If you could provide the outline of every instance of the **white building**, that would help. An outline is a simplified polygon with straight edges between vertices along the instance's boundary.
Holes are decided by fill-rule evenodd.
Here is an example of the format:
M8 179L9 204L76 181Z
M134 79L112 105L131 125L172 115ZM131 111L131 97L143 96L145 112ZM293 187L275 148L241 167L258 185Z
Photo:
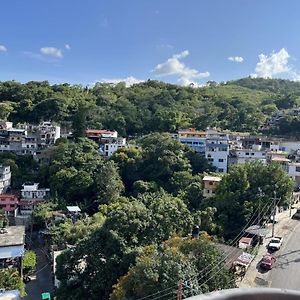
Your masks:
M23 184L23 189L22 187L21 193L22 199L31 199L44 200L48 198L50 194L50 189L48 188L39 188L39 183L35 183L31 184Z
M0 165L0 194L5 193L7 190L11 183L11 175L10 166L4 166Z
M288 167L288 172L292 179L293 179L295 187L299 187L300 185L300 163L290 163Z
M216 172L221 173L227 173L228 167L229 145L229 138L228 134L221 132L213 130L208 130L207 132L207 136L205 148L205 156L208 161L214 166L216 167Z
M252 149L242 149L235 151L236 161L236 163L241 164L243 164L247 162L258 161L262 161L260 162L266 163L267 158L266 157L266 151L261 150L261 145L254 145L253 144Z
M112 156L114 152L116 152L119 148L126 147L126 138L115 138L113 139L112 139L106 143L100 145L99 150L100 154L108 157Z
M60 138L60 126L55 125L48 121L49 122L44 122L37 126L37 127L39 134L39 142L42 147L53 145L55 144L56 140Z

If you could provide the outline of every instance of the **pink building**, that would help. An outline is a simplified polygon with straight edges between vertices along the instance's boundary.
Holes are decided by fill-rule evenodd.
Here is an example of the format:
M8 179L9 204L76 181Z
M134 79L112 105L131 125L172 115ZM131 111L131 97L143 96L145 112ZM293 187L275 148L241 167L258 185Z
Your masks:
M9 194L0 194L0 209L2 209L5 213L7 215L16 217L18 208L19 197L15 195Z

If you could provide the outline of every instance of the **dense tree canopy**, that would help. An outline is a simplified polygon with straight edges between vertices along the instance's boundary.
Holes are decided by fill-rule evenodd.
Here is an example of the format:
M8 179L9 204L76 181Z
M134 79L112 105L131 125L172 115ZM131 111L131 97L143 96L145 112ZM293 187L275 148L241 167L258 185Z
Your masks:
M180 280L189 285L193 285L193 289L202 292L235 287L233 277L224 267L220 262L221 254L215 246L208 240L201 236L200 239L190 239L174 238L167 241L160 247L151 246L145 247L143 251L137 259L136 264L130 268L127 274L121 277L115 286L110 298L111 300L132 299L137 299L154 294L161 299L169 299L176 295L177 291L177 286ZM210 272L201 272L207 269L206 268L218 270L212 277ZM183 295L186 297L191 295L189 289L183 289Z
M258 162L241 165L236 165L230 169L229 173L225 175L217 188L215 198L215 205L217 209L218 222L222 226L225 236L231 237L238 233L256 210L259 204L264 209L262 215L269 216L274 206L273 202L275 197L274 190L276 193L277 201L277 205L288 206L290 202L293 185L292 181L288 174L284 171L281 165L277 164L264 165Z
M200 88L184 87L151 80L128 87L123 83L116 84L98 83L91 88L68 84L50 85L47 81L39 82L30 82L23 84L14 81L0 82L0 119L8 118L15 122L38 122L42 120L51 120L61 122L73 122L75 136L82 136L84 127L115 129L122 135L128 136L144 134L155 131L163 132L168 131L175 132L178 128L194 126L203 129L208 126L216 126L226 129L256 132L273 110L267 109L262 105L265 100L271 99L278 109L285 109L293 107L299 103L300 89L298 83L286 80L244 78L240 80L220 84L212 83Z

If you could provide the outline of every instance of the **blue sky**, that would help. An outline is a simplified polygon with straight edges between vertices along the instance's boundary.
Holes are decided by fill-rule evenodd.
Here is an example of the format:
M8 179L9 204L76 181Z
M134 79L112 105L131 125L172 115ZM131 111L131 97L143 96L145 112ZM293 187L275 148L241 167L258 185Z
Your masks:
M91 84L97 81L116 81L122 79L132 82L140 80L155 79L182 84L202 84L209 80L224 81L248 76L289 78L293 80L300 80L300 20L299 16L300 1L296 0L204 0L102 0L2 0L1 4L0 33L0 81L15 79L23 82L33 80L48 80L52 83L68 82L73 83Z

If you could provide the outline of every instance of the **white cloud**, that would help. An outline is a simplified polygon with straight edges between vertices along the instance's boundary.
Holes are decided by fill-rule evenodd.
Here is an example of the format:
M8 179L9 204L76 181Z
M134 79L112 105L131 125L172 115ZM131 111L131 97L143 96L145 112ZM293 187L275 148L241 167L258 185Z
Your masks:
M7 49L4 45L0 45L0 53L3 52L7 52Z
M230 56L229 58L228 56L228 60L235 62L236 62L240 63L244 61L243 57L239 56Z
M255 74L251 75L254 77L272 78L275 75L281 74L285 74L288 76L293 75L294 71L291 65L288 63L290 56L288 52L285 48L283 48L277 52L272 51L272 53L268 55L262 54L259 55L259 61L256 66L255 70Z
M71 48L72 47L68 44L65 44L65 49L70 50Z
M132 76L130 76L126 78L116 78L108 79L102 78L104 79L99 80L99 82L108 83L116 84L121 82L125 82L126 86L128 87L134 84L140 83L144 81L145 80L138 79Z
M62 58L63 56L62 50L58 48L54 47L42 47L40 50L40 51L43 55L52 56L58 58Z
M180 53L176 54L175 54L165 62L156 66L154 70L154 74L157 76L177 76L179 77L178 82L183 85L188 85L192 83L196 85L198 84L194 81L201 78L204 78L210 76L210 73L206 71L207 72L199 72L198 70L189 68L183 63L180 60L188 56L189 54L189 50L185 50Z

